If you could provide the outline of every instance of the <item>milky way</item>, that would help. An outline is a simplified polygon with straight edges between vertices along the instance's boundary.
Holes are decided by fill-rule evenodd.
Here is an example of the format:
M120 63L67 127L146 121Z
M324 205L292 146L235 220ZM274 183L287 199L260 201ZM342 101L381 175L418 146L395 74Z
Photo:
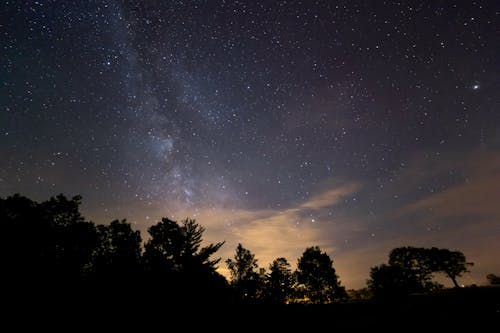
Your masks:
M177 219L192 217L205 227L207 241L227 241L219 255L231 257L238 241L255 253L262 267L281 255L293 264L306 246L319 245L330 254L341 279L349 287L363 287L370 267L385 261L389 250L400 245L434 246L460 250L477 265L463 281L482 284L487 273L499 273L500 267L491 254L500 251L500 209L496 203L500 181L500 5L499 1L458 2L302 1L30 1L4 3L1 8L0 111L0 196L19 193L41 201L57 194L82 195L84 216L98 224L125 217L147 236L146 228L165 215Z

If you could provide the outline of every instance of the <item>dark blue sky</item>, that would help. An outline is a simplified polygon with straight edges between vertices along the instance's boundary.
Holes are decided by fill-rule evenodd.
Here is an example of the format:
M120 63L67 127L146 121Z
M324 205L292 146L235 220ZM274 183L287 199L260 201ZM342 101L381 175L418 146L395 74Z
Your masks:
M463 283L485 283L487 273L499 274L500 267L492 254L500 251L500 209L497 204L500 173L500 3L496 1L133 1L11 1L1 4L0 117L0 197L18 193L40 201L62 192L68 196L82 194L84 216L98 224L125 217L143 232L162 217L194 218L206 228L207 241L227 241L219 253L224 258L232 256L239 241L255 254L262 268L278 257L285 257L293 264L307 246L318 245L331 256L342 282L348 287L363 287L371 267L384 262L391 248L406 245L443 247L461 251L476 264Z

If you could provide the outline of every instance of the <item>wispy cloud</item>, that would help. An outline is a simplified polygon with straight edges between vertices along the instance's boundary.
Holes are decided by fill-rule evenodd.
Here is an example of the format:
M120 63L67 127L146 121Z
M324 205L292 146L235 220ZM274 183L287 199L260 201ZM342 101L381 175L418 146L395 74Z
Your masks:
M299 208L308 208L316 210L319 209L332 206L338 204L340 200L344 198L348 195L352 194L359 189L359 185L352 183L346 184L340 186L328 189L314 196L310 199L300 205Z
M500 185L500 155L498 151L475 151L456 159L451 159L442 163L440 167L426 169L432 171L455 169L465 176L462 181L436 193L431 193L399 208L390 218L399 221L410 221L413 225L413 243L420 246L433 246L444 247L462 251L468 259L474 261L475 265L472 270L465 278L478 284L485 280L486 273L497 273L500 267L494 253L500 253L500 207L499 203ZM433 176L431 171L428 177Z
M427 215L432 216L437 222L451 218L456 218L463 219L463 217L482 219L483 217L494 218L500 221L499 188L500 190L500 154L496 155L480 156L464 166L467 172L467 176L463 182L457 185L435 194L423 198L403 208L403 213L410 213L420 211L426 211Z
M233 257L238 242L255 254L260 267L267 268L272 261L279 257L286 257L293 266L307 247L317 245L331 254L335 249L333 235L345 234L346 229L356 229L356 226L340 222L331 217L326 219L325 209L334 207L344 198L356 192L358 186L354 184L337 185L333 188L328 188L307 200L292 207L282 210L259 210L255 211L243 210L207 210L198 212L200 219L207 230L207 240L214 241L224 235L226 243L218 255L225 259ZM225 265L220 265L221 272L226 273ZM311 218L312 213L317 218Z
M500 207L498 203L500 183L500 153L493 151L470 151L445 159L430 159L425 154L417 156L409 163L406 172L401 173L397 181L392 182L382 190L375 183L346 182L339 179L324 183L323 187L306 200L282 209L251 209L232 207L225 201L208 203L204 206L187 206L180 202L167 202L162 206L148 207L148 219L144 221L144 216L134 216L133 212L145 211L132 205L120 213L137 222L136 227L147 237L146 229L164 216L179 221L185 218L195 218L206 230L203 238L206 243L225 241L225 245L216 253L222 260L218 269L227 276L227 267L223 260L233 258L238 242L254 253L260 267L266 268L276 258L285 256L293 267L305 249L310 246L318 245L331 256L340 279L349 288L364 287L371 267L386 262L389 251L396 247L410 245L428 247L433 246L462 251L475 264L470 274L465 275L461 281L465 283L482 283L488 273L499 274L500 267L494 254L500 253ZM418 191L419 184L434 184L447 175L450 169L459 176L440 191L432 192ZM406 199L394 200L392 193L398 193ZM352 197L357 197L356 205L352 205Z

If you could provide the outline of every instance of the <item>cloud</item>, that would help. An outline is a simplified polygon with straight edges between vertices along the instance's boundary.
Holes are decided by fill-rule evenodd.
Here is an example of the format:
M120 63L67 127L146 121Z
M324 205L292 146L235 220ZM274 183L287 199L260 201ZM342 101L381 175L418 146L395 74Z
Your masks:
M467 259L475 263L470 274L466 274L462 279L466 283L484 283L486 274L498 272L500 268L495 254L500 252L500 207L499 203L500 175L500 154L496 151L489 151L481 150L465 154L460 158L448 160L435 169L431 168L426 170L448 170L453 169L464 175L463 180L439 192L426 195L399 208L390 218L396 221L410 221L413 225L413 233L409 235L416 246L434 246L448 248L461 251L466 255ZM431 172L427 177L433 177Z
M351 278L356 283L365 283L369 267L365 267L366 260L371 264L371 250L364 251L362 259L351 256L359 251L346 251L345 240L354 237L358 234L368 234L362 218L341 214L329 215L330 210L339 209L350 196L355 194L362 188L356 183L325 182L323 188L309 199L282 210L272 209L255 210L240 208L232 208L213 203L206 207L187 206L182 202L166 202L163 206L149 207L147 220L142 216L132 216L131 221L138 221L134 226L141 231L143 238L147 239L147 228L164 217L179 221L186 218L194 218L205 230L202 241L206 244L224 241L225 243L215 256L222 259L218 266L218 271L229 278L229 273L224 261L229 258L233 258L238 242L251 251L258 261L259 267L267 269L272 261L279 257L285 257L294 269L298 259L307 247L317 245L331 257L341 279L352 287ZM144 210L130 206L130 210L138 212Z
M224 259L233 258L238 242L254 254L258 260L259 267L267 268L272 261L279 257L285 257L293 267L305 249L310 246L317 245L331 255L335 249L335 242L334 235L341 235L350 229L356 229L356 226L336 220L325 213L324 209L337 205L343 198L353 194L359 187L353 184L344 184L329 188L319 193L306 201L284 210L261 210L209 209L200 211L198 215L202 224L206 227L207 235L206 239L212 242L224 235L226 243L219 251L219 255ZM219 269L223 274L227 275L226 265L220 265ZM310 218L311 213L318 218Z
M401 246L439 247L462 251L475 265L460 281L467 284L485 282L487 273L499 274L500 267L495 254L500 252L500 206L497 201L500 185L500 154L494 151L469 151L446 158L434 158L424 154L417 156L407 164L407 169L381 190L376 181L354 182L325 182L321 188L307 200L295 204L283 209L252 209L232 206L226 198L217 198L203 206L186 205L181 201L176 202L167 200L155 207L147 207L148 221L138 214L145 211L137 202L127 206L129 221L137 221L136 227L141 231L143 238L147 237L147 227L164 217L179 221L185 218L194 218L206 229L203 237L204 243L226 242L216 255L222 259L218 266L221 273L229 277L225 260L233 257L238 243L251 251L258 260L259 267L266 268L276 258L285 257L294 268L305 248L316 244L331 257L340 280L348 288L363 288L369 276L370 268L385 262L391 249ZM432 193L418 190L420 184L436 185L443 181L446 185L441 191ZM451 169L457 176L452 182L445 183ZM400 193L400 198L395 200L392 193ZM127 213L123 210L113 215ZM358 198L354 203L351 196Z
M316 210L327 207L335 205L342 199L348 195L353 193L357 191L359 187L357 184L351 183L329 189L313 197L307 201L300 205L300 208L308 208Z
M495 219L500 220L500 205L498 205L498 196L500 185L500 154L487 153L471 155L461 167L462 171L465 175L463 182L450 187L440 192L426 196L402 208L399 215L406 215L418 212L423 212L429 218L435 221L445 221L455 217L459 221L465 219L476 219L475 223L483 219Z
M381 191L374 190L373 184L365 183L360 197L365 196L373 198L378 205L369 208L376 212L376 218L370 219L369 214L363 214L362 209L348 212L341 218L350 229L342 229L342 234L349 239L349 243L343 244L341 249L335 249L334 265L341 280L349 288L359 288L365 286L371 267L386 263L390 250L402 246L430 247L434 246L463 252L468 260L474 262L471 272L458 279L461 284L481 284L486 282L486 274L491 273L498 274L500 268L495 254L500 252L500 207L498 203L500 183L500 154L495 151L480 150L463 152L445 159L430 158L424 154L417 156L409 163L408 168L399 178ZM442 191L432 193L419 191L419 185L424 184L436 185L442 181L446 185ZM451 182L445 183L451 169L458 176ZM450 280L441 277L440 282L451 286ZM392 193L400 194L400 200L394 200ZM336 238L332 244L339 244L340 239ZM336 232L331 228L330 233ZM326 195L327 191L321 194Z

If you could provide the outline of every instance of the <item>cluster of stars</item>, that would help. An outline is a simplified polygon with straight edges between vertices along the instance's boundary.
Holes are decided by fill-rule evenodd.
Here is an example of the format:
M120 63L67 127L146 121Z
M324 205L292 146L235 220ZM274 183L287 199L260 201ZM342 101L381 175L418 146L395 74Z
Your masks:
M3 6L0 75L2 82L0 110L0 196L20 191L45 196L68 191L81 193L94 211L125 212L129 203L139 201L144 212L154 206L195 209L201 207L234 207L253 210L285 209L304 203L336 181L364 183L361 193L337 202L339 214L372 213L371 222L384 224L375 217L391 205L399 207L427 194L439 193L467 178L458 172L444 170L438 178L413 184L409 191L401 179L422 165L439 164L459 152L498 145L498 33L500 7L482 2L432 3L345 1L206 2L192 1L144 2L137 1L77 2L34 1L29 4L8 1ZM333 219L327 206L322 214L305 215L300 222L324 224Z

